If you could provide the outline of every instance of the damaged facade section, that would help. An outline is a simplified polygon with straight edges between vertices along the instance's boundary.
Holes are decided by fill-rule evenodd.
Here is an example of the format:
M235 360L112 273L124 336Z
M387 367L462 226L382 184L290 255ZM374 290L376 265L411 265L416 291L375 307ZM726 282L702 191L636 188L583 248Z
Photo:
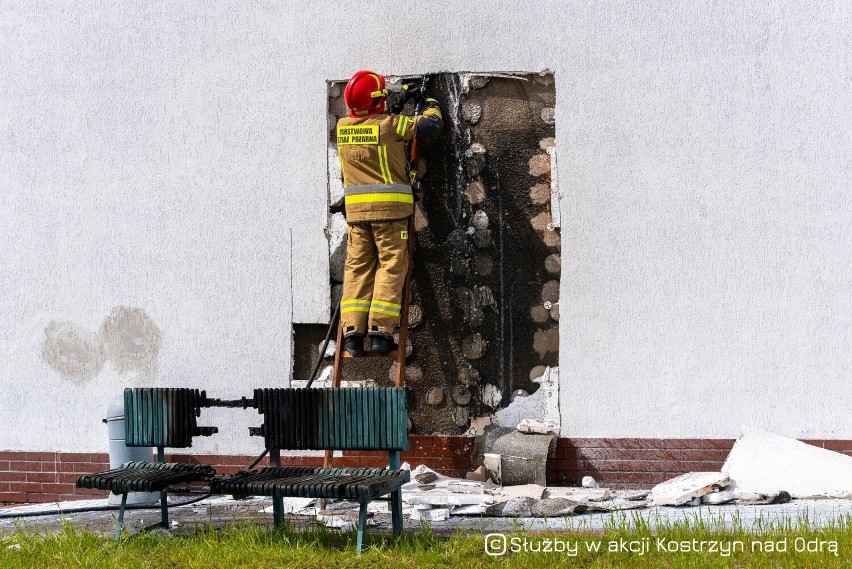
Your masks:
M539 404L541 377L556 378L554 368L558 364L559 278L561 269L558 200L555 171L555 82L552 74L480 75L446 73L431 76L429 95L440 101L446 129L440 138L422 141L417 169L423 187L414 208L417 237L412 301L411 354L407 362L406 384L412 388L413 401L409 412L414 433L473 434L495 421L494 412L531 393L530 417L532 432L558 432L558 411ZM328 94L329 235L332 307L339 301L345 255L345 221L334 125L346 112L342 92L343 82L330 82ZM343 379L353 381L382 381L389 375L388 361L346 360ZM306 346L313 358L317 357L318 331L301 345L296 331L296 353ZM389 79L391 92L410 79ZM295 379L307 377L297 358Z

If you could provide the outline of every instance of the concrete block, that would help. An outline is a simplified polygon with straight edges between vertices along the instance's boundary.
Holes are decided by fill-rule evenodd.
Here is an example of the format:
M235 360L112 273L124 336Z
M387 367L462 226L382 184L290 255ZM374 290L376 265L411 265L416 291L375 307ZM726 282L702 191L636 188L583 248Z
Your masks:
M599 501L585 502L581 503L587 507L587 512L613 512L625 510L639 509L647 507L649 502L645 501L630 501L622 499L618 500Z
M458 481L456 482L450 482L447 487L450 492L465 494L482 494L484 491L483 483L467 481Z
M730 479L727 475L720 472L690 472L657 485L650 491L649 500L653 505L683 505L695 498L699 498L713 491L730 483Z
M538 484L521 484L523 485L505 486L500 490L500 498L509 499L520 497L525 497L532 498L537 500L543 497L545 490L545 486Z
M555 435L523 434L514 429L499 427L485 434L485 440L483 446L484 452L501 454L502 481L504 485L513 485L534 483L542 486L546 486L546 468L547 458L551 445L555 443Z
M752 427L743 426L743 434L735 443L722 469L737 485L738 491L762 494L775 494L782 490L797 498L816 496L844 496L852 491L852 457L813 446L797 440Z
M424 493L412 493L404 495L404 499L408 504L413 505L454 506L489 503L494 501L491 497L484 494L472 494L446 493L438 489L434 489Z
M478 505L473 505L461 506L453 507L451 511L451 516L464 515L484 515L490 506L491 505L483 504Z
M532 517L560 517L569 516L582 513L588 510L588 506L563 498L546 498L534 502L530 507Z
M563 497L577 502L581 502L585 503L590 502L605 501L611 499L611 491L607 488L602 488L590 489L570 487L553 487L545 489L545 496L549 498L556 497Z
M449 519L451 510L450 508L433 508L429 509L420 510L416 509L411 511L411 519L420 521L429 522L445 521L445 520Z

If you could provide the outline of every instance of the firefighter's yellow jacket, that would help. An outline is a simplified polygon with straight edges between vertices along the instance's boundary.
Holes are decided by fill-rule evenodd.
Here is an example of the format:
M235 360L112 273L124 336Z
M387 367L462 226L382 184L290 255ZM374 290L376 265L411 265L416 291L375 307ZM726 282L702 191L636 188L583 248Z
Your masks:
M410 116L391 114L379 114L356 118L346 117L339 119L336 131L338 152L343 176L347 222L384 221L403 219L413 214L413 196L407 166L405 142L419 136L430 136L441 130L443 125L440 110L436 105L426 109L422 115Z

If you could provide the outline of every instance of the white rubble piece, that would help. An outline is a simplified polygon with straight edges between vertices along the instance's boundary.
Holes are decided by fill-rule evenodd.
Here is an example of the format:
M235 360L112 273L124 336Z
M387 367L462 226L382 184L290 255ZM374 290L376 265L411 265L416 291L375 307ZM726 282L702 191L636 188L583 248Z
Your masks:
M451 492L465 494L481 494L485 491L482 483L471 481L454 481L448 483L447 489Z
M703 496L701 500L703 504L718 505L724 504L734 500L734 494L733 490L723 490L716 492L712 492Z
M560 429L558 425L548 422L537 421L532 419L524 418L518 423L517 427L518 431L525 433L546 434L550 433L558 435Z
M535 499L542 499L546 487L536 484L523 484L525 485L505 486L499 491L500 498L496 501L504 501L512 498L521 497L527 497Z
M550 201L551 215L552 220L551 225L548 229L553 229L561 227L561 209L560 211L561 195L558 185L557 154L556 146L546 148L546 152L550 155L551 177L551 197Z
M327 159L328 171L328 183L329 203L330 207L335 207L343 204L344 196L344 190L341 167L336 145L330 143L328 146L328 155Z
M552 498L557 497L561 497L578 502L593 502L609 500L612 496L609 488L589 488L563 487L551 487L545 489L545 497Z
M352 531L357 525L357 513L353 512L348 514L343 512L337 513L318 513L316 517L317 522L321 523L330 528L337 528L344 532ZM367 525L374 525L372 519L368 517L367 521Z
M494 483L501 484L502 482L502 458L500 454L492 453L483 453L483 465L486 472L487 476L491 478Z
M582 478L581 485L584 488L598 488L599 486L595 479L590 476L585 476Z
M683 505L695 498L699 498L730 483L730 478L725 474L718 472L690 472L657 485L651 491L648 498L652 505Z
M497 421L501 426L515 428L522 432L544 434L552 433L558 435L560 431L561 419L559 409L559 386L558 367L547 367L541 376L532 380L532 381L541 385L532 395L525 397L518 396L505 408L495 413Z
M283 498L282 501L283 513L300 513L316 505L317 501L315 498ZM273 509L271 504L259 510L262 513L272 513ZM310 512L312 516L316 510Z
M455 494L437 493L435 490L422 493L411 493L403 496L403 500L411 505L448 506L479 505L477 504L493 503L493 497L483 494Z
M648 501L641 501L621 499L614 499L616 500L599 501L581 502L580 504L586 507L588 512L612 512L624 510L641 509L648 506Z
M470 427L466 433L467 435L474 436L479 436L483 434L486 427L490 426L492 422L492 418L489 414L489 416L485 416L475 417L470 420Z
M796 498L817 497L847 497L852 495L852 457L836 452L820 448L758 428L742 426L742 435L735 443L721 470L735 480L739 491L760 494L774 494L783 490Z
M454 507L450 512L452 516L461 515L481 515L485 513L487 509L490 504L483 504Z
M451 510L448 508L433 508L431 509L415 509L411 511L411 519L428 522L444 521L449 519Z

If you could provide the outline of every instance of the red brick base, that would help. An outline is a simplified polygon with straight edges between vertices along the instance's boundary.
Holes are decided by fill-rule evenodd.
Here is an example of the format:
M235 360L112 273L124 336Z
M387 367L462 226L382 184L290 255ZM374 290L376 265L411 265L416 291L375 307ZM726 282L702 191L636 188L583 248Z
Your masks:
M547 470L548 485L565 486L579 485L583 476L592 475L601 485L613 488L648 487L689 471L719 471L734 442L734 439L648 439L560 438L549 456ZM0 503L27 503L82 499L93 496L104 497L104 491L76 489L74 483L80 474L102 471L108 469L108 456L104 453L72 453L0 451ZM475 439L471 437L427 436L411 436L411 449L401 456L413 466L424 464L447 476L462 477L471 470ZM219 474L234 473L252 462L253 456L181 455L167 456L167 460L211 464ZM335 466L387 466L387 452L346 452L334 461ZM810 444L852 456L852 440L805 440ZM322 465L322 458L283 456L282 465ZM268 465L266 458L260 465Z

